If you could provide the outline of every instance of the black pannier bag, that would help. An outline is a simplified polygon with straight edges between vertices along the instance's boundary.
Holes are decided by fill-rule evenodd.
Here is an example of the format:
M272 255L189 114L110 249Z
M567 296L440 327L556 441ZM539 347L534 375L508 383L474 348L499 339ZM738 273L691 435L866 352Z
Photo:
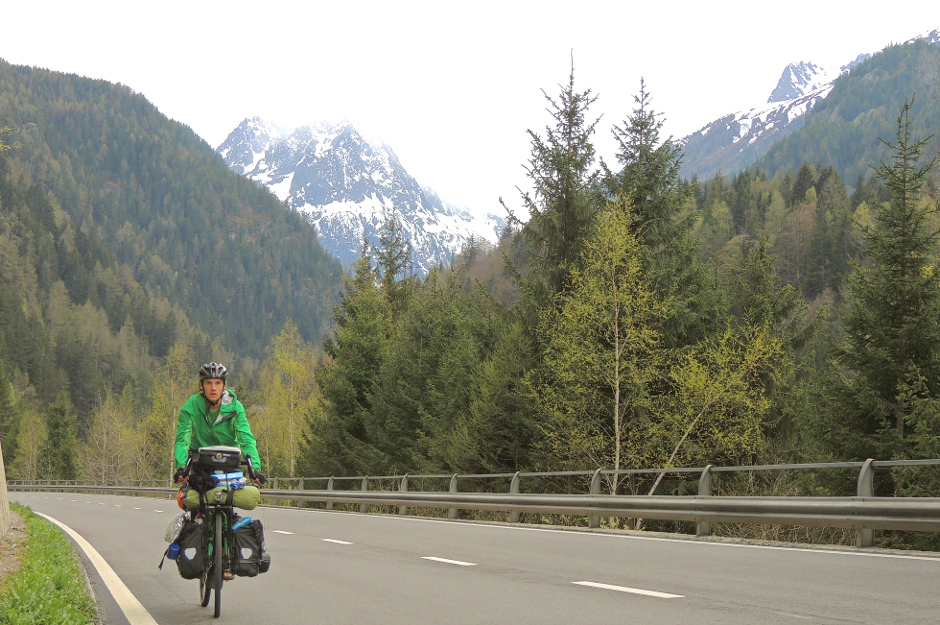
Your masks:
M253 577L261 573L267 572L270 562L270 556L265 553L265 549L262 524L260 520L256 520L242 526L235 530L236 561L234 569L235 575Z
M176 542L180 547L177 563L179 574L185 579L195 579L200 577L204 571L205 560L203 550L203 524L191 520L184 525Z

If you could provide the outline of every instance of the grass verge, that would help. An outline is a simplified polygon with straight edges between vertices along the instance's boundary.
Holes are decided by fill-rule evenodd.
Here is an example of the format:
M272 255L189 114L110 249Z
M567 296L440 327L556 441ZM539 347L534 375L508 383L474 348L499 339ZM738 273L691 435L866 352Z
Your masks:
M35 514L29 508L13 504L12 506L25 520L28 537L23 547L19 568L3 580L0 590L0 625L85 625L96 622L97 609L89 594L78 558L69 540L58 528Z

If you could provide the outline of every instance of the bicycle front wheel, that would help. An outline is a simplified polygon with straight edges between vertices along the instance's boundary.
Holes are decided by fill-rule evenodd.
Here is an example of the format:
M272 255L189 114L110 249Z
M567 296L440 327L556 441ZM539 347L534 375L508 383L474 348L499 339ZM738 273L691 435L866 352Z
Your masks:
M210 596L213 583L208 572L204 572L200 577L200 584L199 588L200 604L203 608L207 606L210 600Z
M224 579L223 560L224 547L223 538L223 526L225 522L225 515L220 513L215 514L213 556L214 564L215 592L214 615L216 618L220 616L221 610L221 591Z

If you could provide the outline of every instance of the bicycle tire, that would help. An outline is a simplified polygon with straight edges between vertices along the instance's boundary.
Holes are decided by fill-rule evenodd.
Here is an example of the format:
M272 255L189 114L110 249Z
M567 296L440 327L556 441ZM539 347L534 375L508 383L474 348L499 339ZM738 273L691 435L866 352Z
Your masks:
M212 584L209 579L209 574L207 570L200 577L200 585L199 589L200 597L200 606L205 607L209 604L212 587Z
M215 515L214 533L215 543L213 547L213 551L215 587L214 617L219 618L221 611L221 591L224 580L223 557L224 548L223 537L223 524L225 515L218 512Z

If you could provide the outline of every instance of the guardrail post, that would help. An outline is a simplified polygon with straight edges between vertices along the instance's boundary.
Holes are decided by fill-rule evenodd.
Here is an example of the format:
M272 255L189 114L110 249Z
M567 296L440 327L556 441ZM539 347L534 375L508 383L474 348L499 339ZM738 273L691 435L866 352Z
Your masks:
M399 492L403 493L408 491L409 476L406 473L402 478L400 485ZM399 513L402 517L407 515L407 505L402 504L399 508Z
M707 465L703 470L700 476L698 491L698 496L712 496L712 489L711 478L713 465ZM696 532L698 536L710 536L712 533L711 521L697 521Z
M364 493L368 491L368 476L364 476L361 483L361 491ZM360 506L360 513L368 513L368 504L364 502Z
M334 491L334 478L332 475L327 482L327 491ZM326 501L326 510L333 510L333 501Z
M600 483L601 469L599 468L595 470L592 476L590 484L590 495L600 495ZM598 528L600 524L600 514L592 514L589 518L589 528Z
M873 486L874 474L873 459L867 459L861 467L858 479L857 492L857 497L874 497L874 492ZM869 528L858 529L856 533L856 546L861 548L874 546L874 530Z
M449 493L454 494L458 492L458 476L455 472L450 481L449 488ZM459 510L455 507L451 507L448 511L448 517L450 520L454 520L458 519L459 515Z
M515 495L519 493L519 483L520 473L518 470L514 475L511 480L509 493L512 495ZM520 514L518 510L513 509L510 513L510 523L519 523Z

